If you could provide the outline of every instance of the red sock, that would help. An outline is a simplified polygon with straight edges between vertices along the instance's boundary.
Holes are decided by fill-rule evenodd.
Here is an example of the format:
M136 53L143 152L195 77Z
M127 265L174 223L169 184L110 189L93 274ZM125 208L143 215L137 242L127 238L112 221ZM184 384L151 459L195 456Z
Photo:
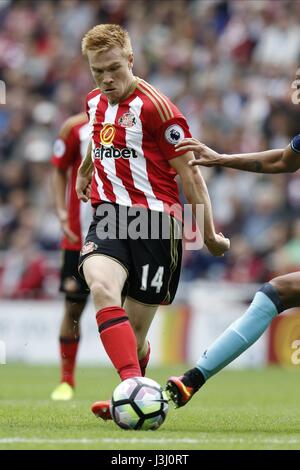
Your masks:
M76 361L77 352L80 338L75 339L71 338L61 337L59 338L60 344L61 366L61 382L67 382L70 386L74 387L74 372Z
M146 370L150 357L151 350L150 343L148 340L148 349L146 355L141 359L139 359L139 363L141 370L142 375L144 378L146 371Z
M137 355L137 347L136 338L125 311L123 308L115 306L104 308L98 311L96 315L97 322L100 335L103 345L114 366L117 370L122 380L132 377L141 376L141 372Z

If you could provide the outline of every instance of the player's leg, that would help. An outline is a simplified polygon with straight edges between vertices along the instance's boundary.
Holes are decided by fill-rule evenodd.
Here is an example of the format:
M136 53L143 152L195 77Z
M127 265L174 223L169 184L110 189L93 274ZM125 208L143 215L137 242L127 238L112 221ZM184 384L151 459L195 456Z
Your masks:
M100 255L96 255L85 260L83 267L85 278L90 288L96 309L96 318L101 339L104 347L114 366L117 370L122 380L141 375L137 352L137 343L135 335L125 310L122 306L122 292L127 276L127 272L120 263L107 257ZM108 420L112 419L110 411L110 400L104 400L93 403L91 409L94 414L101 419Z
M60 383L54 390L51 395L52 400L56 401L65 400L70 400L74 396L75 378L75 369L76 361L80 339L80 318L86 304L86 300L73 302L66 299L65 302L64 314L60 330L59 342L60 348L61 372L61 378Z
M148 331L157 310L158 306L147 305L137 302L133 299L127 297L125 301L124 306L129 318L137 339L137 351L138 355L139 363L141 370L142 376L145 376L146 370L150 357L151 348L150 347L150 342L146 339Z
M60 329L59 341L60 349L61 371L61 379L60 383L51 394L51 398L56 401L63 400L68 400L72 398L74 394L74 390L75 381L74 376L76 361L80 338L80 319L85 306L88 294L88 288L85 282L79 277L77 267L78 266L79 252L74 250L65 250L63 253L63 265L61 271L61 282L60 291L65 292L64 313Z
M138 358L142 376L145 376L145 372L150 358L150 343L146 341L146 336L158 306L150 306L135 302L133 299L125 298L124 307L128 316L136 337ZM110 400L96 401L92 406L92 411L96 416L106 420L112 419L110 412Z
M126 304L131 306L131 320L136 330L139 341L139 351L141 359L146 350L145 343L146 335L156 310L157 306L161 303L170 303L174 297L178 283L180 270L181 252L181 245L180 241L174 239L174 223L171 219L170 228L171 237L167 240L153 239L155 240L143 239L133 240L129 239L130 259L131 268L128 280L129 285L127 294L129 298ZM104 402L97 402L93 405L92 410L96 415L104 419L110 419L109 405L109 401ZM147 315L145 319L141 319L144 312ZM146 363L148 358L144 358ZM137 308L140 304L140 310Z
M90 289L96 310L96 318L101 339L104 347L113 364L120 376L121 380L141 375L137 354L137 345L135 336L126 312L122 305L121 295L123 287L127 278L127 270L121 263L114 259L103 255L96 254L85 259L83 263L83 272L87 283Z
M276 315L289 308L299 306L300 304L300 273L294 273L276 278L269 282L264 284L261 289L257 292L250 306L242 317L241 317L228 327L224 332L202 355L197 362L195 367L184 373L184 375L179 377L170 377L167 383L167 388L173 401L177 407L185 405L199 388L212 376L229 364L252 345L264 332L268 327Z
M176 222L173 218L163 213L158 213L158 220L154 220L151 213L148 220L149 226L149 233L154 234L154 238L140 239L129 242L131 252L133 268L129 278L129 285L128 294L126 300L127 310L137 338L138 344L138 355L142 372L144 376L150 356L150 344L146 339L147 333L157 310L160 304L170 304L175 296L179 280L181 264L181 240L175 236ZM165 224L165 236L162 236L162 224ZM150 211L145 214L148 215Z
M120 263L110 258L100 255L96 255L86 259L83 265L83 271L88 285L89 285L96 309L96 318L101 339L104 347L114 366L117 370L122 380L127 378L141 375L137 354L137 345L136 338L127 316L125 309L121 307L122 303L122 292L127 276L127 271ZM112 419L110 412L110 400L104 400L93 403L91 409L96 416L104 420L108 420Z
M141 376L137 353L137 345L136 338L126 312L122 305L122 298L128 275L131 268L131 262L128 247L128 243L126 239L111 238L111 232L119 233L119 224L124 223L120 218L120 206L106 203L99 206L89 230L86 242L82 248L79 269L83 274L90 288L96 309L96 318L101 340L106 351L122 380L132 377ZM92 405L92 412L105 419L110 418L109 407L109 402L106 402L105 408L99 412ZM111 226L113 230L107 232L107 225Z

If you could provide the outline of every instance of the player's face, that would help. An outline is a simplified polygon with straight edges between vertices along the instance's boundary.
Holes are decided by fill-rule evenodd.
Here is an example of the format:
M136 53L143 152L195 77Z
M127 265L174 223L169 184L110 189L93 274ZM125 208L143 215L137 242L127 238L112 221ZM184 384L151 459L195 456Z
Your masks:
M124 96L125 96L133 80L132 68L133 62L133 56L132 54L125 56L124 52L120 47L115 47L107 51L102 52L91 50L87 53L88 58L92 74L97 86L101 89L102 93L106 95L110 103L116 103Z

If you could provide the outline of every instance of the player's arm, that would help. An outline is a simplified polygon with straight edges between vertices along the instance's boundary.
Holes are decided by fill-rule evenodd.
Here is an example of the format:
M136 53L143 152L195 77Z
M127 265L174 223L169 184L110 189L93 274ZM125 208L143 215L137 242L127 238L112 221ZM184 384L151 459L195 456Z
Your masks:
M194 160L194 156L192 152L186 152L186 153L176 158L169 160L170 165L175 169L181 180L184 193L188 203L192 205L193 213L196 219L196 204L204 204L204 233L202 234L204 238L204 242L211 253L216 256L221 256L230 248L230 241L222 235L215 232L211 203L206 184L198 167L188 166L188 162Z
M68 215L68 211L66 203L66 199L68 180L68 169L72 166L77 154L79 142L77 137L73 132L73 126L74 118L72 117L67 119L60 130L59 136L56 140L53 147L52 163L53 167L52 174L52 191L53 189L55 207L62 230L65 235L72 243L76 243L78 241L78 237L71 229L69 225Z
M53 191L56 210L61 227L63 232L70 241L74 243L78 241L78 236L70 229L68 219L68 213L66 205L66 196L68 180L67 170L54 166L52 174L52 185Z
M77 173L76 184L76 190L78 198L84 202L88 202L90 195L90 187L94 166L92 158L92 141L90 141L88 147L86 155L79 168Z
M270 150L261 152L227 155L218 153L196 139L192 138L182 140L176 147L176 151L193 151L197 159L189 164L195 166L199 165L206 166L219 166L241 170L251 172L277 174L275 173L296 172L300 167L300 134L294 138L289 146L285 149Z

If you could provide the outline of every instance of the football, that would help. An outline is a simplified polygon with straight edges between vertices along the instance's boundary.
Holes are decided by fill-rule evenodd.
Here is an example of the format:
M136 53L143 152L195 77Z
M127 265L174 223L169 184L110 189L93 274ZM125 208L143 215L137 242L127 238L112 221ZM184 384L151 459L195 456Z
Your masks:
M157 430L165 420L168 410L168 400L166 395L159 384L153 380L145 377L137 377L128 379L120 383L113 392L111 403L111 414L116 424L123 429L142 430Z

